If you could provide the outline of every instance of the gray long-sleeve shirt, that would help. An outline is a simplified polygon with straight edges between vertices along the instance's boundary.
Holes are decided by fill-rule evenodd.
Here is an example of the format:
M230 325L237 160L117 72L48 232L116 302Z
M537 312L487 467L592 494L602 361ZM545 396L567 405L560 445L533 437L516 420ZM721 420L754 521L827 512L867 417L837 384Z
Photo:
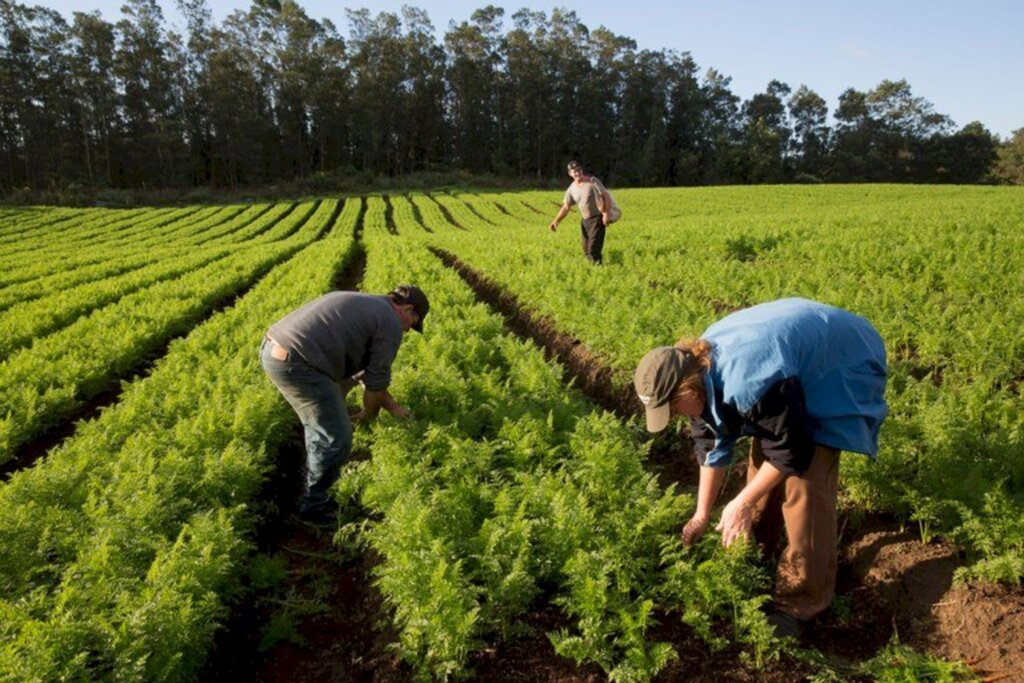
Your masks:
M332 377L337 382L364 370L363 382L367 390L380 391L387 389L391 380L391 366L402 340L404 330L387 297L353 292L332 292L304 305L273 324L267 333L276 342L308 363Z

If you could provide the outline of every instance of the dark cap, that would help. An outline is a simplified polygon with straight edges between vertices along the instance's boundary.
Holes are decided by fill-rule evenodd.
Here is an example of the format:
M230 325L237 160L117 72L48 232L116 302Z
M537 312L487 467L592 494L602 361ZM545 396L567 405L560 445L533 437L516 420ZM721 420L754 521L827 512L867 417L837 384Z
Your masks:
M430 304L425 294L416 286L403 284L395 287L389 294L399 304L412 304L413 308L418 316L418 321L411 328L422 334L423 322L430 309Z
M647 429L651 432L660 432L667 426L670 416L669 402L685 376L692 354L674 347L662 346L652 350L645 355L636 369L634 379L635 389L646 410Z
M570 160L567 165L568 170L572 170L577 169L581 171L583 170L583 166L580 161L574 160Z

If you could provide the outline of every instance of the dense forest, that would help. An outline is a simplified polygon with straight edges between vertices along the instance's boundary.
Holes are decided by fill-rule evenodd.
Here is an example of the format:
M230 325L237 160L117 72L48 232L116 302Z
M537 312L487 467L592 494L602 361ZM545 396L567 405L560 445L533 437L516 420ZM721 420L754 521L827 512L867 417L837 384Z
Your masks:
M687 51L638 49L635 41L603 27L590 30L574 12L558 9L547 13L519 10L507 18L504 9L487 5L439 36L425 11L406 6L399 15L346 9L347 38L328 20L315 21L293 0L258 0L215 24L205 0L177 0L186 24L183 36L169 29L156 0L128 0L116 23L94 13L77 12L69 19L50 9L0 1L0 190L87 187L135 188L194 187L234 188L300 179L458 171L534 181L562 175L566 158L581 158L591 170L619 186L787 182L1021 182L1024 129L1005 142L974 121L958 129L904 80L884 81L868 92L846 89L833 109L812 88L773 81L746 101L731 92L729 76L698 65Z

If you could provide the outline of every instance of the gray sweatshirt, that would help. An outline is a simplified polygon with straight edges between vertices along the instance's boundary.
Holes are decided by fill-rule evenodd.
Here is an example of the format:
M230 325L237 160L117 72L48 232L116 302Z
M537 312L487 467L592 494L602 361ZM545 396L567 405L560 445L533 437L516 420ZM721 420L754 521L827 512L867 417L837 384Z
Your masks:
M367 390L380 391L387 389L391 380L391 366L402 340L404 330L387 297L353 292L331 292L294 311L272 325L267 334L290 352L338 381L348 378L364 370L363 383Z

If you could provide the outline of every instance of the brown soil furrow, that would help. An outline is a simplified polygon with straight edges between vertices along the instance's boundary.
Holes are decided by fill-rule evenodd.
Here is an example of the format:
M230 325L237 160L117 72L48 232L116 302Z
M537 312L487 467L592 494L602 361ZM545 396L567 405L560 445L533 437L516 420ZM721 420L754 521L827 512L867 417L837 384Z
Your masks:
M436 204L444 217L451 225L461 230L466 230L466 228L462 225L452 216L451 212L430 193L426 193L425 196Z
M531 204L525 201L520 201L526 208L535 213L541 215L547 215L542 211Z
M532 311L520 303L516 296L504 290L502 286L474 269L450 252L436 248L430 250L447 266L455 270L471 288L479 299L504 317L511 331L521 338L529 340L541 347L548 358L556 358L564 369L566 381L574 384L593 402L624 420L631 420L642 412L630 383L616 381L613 371L593 355L579 339L559 331L553 321ZM662 485L673 483L690 486L697 482L698 470L691 453L691 444L685 432L669 431L652 439L647 463L649 468L657 474ZM730 480L730 487L741 481L742 468L736 468Z
M519 337L530 340L542 347L549 358L557 358L577 387L595 403L623 419L628 419L640 413L639 406L630 386L616 382L610 368L596 359L579 339L559 331L550 319L535 313L521 304L516 296L506 291L497 283L473 268L448 251L432 247L430 249L446 266L455 270L472 289L479 299L498 312L505 318L510 329Z
M424 223L419 206L414 203L409 195L404 195L412 211L414 219L422 229L429 233L433 233L433 231Z
M497 225L494 222L484 216L469 202L449 193L448 194L453 200L459 202L478 219L489 225L493 226Z
M385 204L385 226L389 233L393 235L398 235L398 230L394 218L394 210L388 195L382 195L382 198Z
M292 431L277 451L274 468L253 505L259 523L254 533L256 546L262 558L272 558L283 570L284 578L272 588L247 585L225 626L219 631L199 680L234 680L278 682L305 681L412 681L412 676L390 647L398 637L391 629L384 600L372 581L372 568L380 561L371 553L349 552L334 545L333 530L313 527L296 518L297 504L303 489L302 472L305 455L302 426L292 414ZM362 198L350 257L333 281L337 290L360 291L366 267L366 251L361 239L367 202ZM352 458L366 458L369 454L354 452Z

